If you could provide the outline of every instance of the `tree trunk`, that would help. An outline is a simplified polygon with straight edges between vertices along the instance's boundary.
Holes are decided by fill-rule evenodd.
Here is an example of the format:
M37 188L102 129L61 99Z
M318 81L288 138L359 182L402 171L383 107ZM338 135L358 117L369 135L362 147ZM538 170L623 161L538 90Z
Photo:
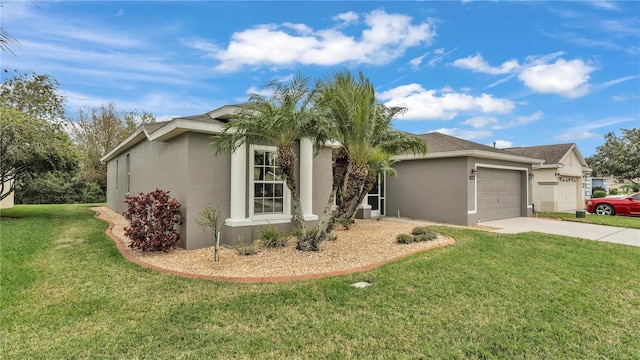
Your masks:
M293 215L294 219L297 223L300 233L300 238L306 237L306 228L298 191L296 172L296 168L297 158L292 147L289 146L285 147L278 147L277 154L277 163L285 177L286 184L291 193L292 199Z
M339 206L343 201L343 192L342 190L348 173L350 158L348 151L344 148L340 148L334 160L333 167L333 190L336 191L335 198L336 205Z
M321 218L317 225L313 229L309 231L307 236L302 243L300 240L297 247L300 250L307 249L318 249L321 242L324 241L334 228L335 220L333 219L334 215L332 210L334 201L336 194L335 188L331 193L331 194Z

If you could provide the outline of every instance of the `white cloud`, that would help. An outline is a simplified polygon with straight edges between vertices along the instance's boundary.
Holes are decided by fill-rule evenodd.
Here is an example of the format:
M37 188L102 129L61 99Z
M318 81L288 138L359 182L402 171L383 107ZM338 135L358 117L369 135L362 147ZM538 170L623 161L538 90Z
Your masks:
M525 85L536 92L556 94L569 98L574 98L586 95L589 91L589 85L590 73L596 69L579 59L568 61L561 58L552 63L543 63L530 66L524 68L518 77Z
M529 88L535 92L557 94L569 98L575 98L588 94L590 89L589 79L591 73L597 69L581 59L567 60L560 58L565 52L556 52L541 56L528 56L524 64L521 65L514 59L503 62L499 67L493 67L479 54L454 61L451 65L461 68L492 75L510 74L508 76L489 85L485 89L492 88L508 81L517 74L518 78ZM618 81L627 81L627 77Z
M626 117L611 117L593 121L581 121L579 125L569 128L555 136L554 139L560 141L573 141L588 138L601 136L604 134L599 134L591 131L595 129L606 128L622 123L635 121L636 123L638 118Z
M591 1L586 1L585 3L597 9L610 10L618 11L620 10L619 5L612 1L599 1L589 0Z
M544 113L541 111L537 111L531 115L527 116L521 116L517 117L513 120L507 122L503 124L494 125L492 128L495 130L499 130L511 128L524 125L533 122L540 120L544 117Z
M500 113L508 113L516 106L510 99L500 99L484 93L479 96L474 96L467 94L455 92L449 88L441 91L424 89L421 85L413 83L394 88L379 94L379 98L388 106L395 106L406 107L407 111L398 119L403 120L449 120L454 118L461 112Z
M366 27L358 38L342 32L337 28L314 30L302 24L263 24L233 34L227 48L214 51L210 56L220 61L216 69L220 71L236 71L245 66L259 67L264 66L289 66L297 64L330 66L348 62L364 64L386 64L401 56L407 48L424 44L430 44L435 36L434 26L429 22L412 25L412 18L404 15L387 13L381 10L377 10L364 15ZM358 15L354 13L344 13L337 16L342 21L353 21Z
M352 23L357 22L359 18L358 14L352 11L351 11L339 14L334 17L334 20L344 22L342 23L348 24Z
M504 140L496 140L489 146L494 146L497 148L502 149L509 148L513 147L513 142Z
M489 125L494 124L498 122L498 119L497 119L493 117L489 117L477 116L479 117L474 117L470 118L463 122L463 124L471 126L474 128L484 128L488 126Z
M477 53L477 55L459 59L455 60L452 64L453 66L474 71L475 72L485 73L493 75L498 75L511 73L512 71L517 70L520 66L517 60L514 59L503 62L499 67L491 67L481 55Z
M492 135L492 132L487 130L467 130L455 128L441 128L434 131L443 134L452 136L463 139L470 140L486 138Z

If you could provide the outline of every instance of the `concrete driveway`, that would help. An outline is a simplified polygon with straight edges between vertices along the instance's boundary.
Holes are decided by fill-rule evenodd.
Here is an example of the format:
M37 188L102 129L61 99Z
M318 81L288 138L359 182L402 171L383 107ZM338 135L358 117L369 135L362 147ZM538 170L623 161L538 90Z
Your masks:
M640 246L640 229L632 229L608 226L589 224L567 221L563 221L530 217L512 218L480 222L479 225L496 228L495 232L502 233L507 233L536 232L569 236L593 240L636 246Z

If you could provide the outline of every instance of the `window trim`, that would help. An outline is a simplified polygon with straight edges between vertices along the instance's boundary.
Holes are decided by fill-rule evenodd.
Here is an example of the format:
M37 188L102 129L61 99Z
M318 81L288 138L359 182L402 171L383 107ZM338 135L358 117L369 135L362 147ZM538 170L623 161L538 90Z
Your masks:
M255 165L254 160L256 151L266 151L276 153L278 147L261 145L249 145L249 170L248 174L249 182L249 194L248 198L249 206L249 218L252 220L253 224L262 224L283 222L288 222L292 219L291 210L291 194L285 180L282 180L283 188L283 213L255 214L254 202L255 196L255 190L254 169Z

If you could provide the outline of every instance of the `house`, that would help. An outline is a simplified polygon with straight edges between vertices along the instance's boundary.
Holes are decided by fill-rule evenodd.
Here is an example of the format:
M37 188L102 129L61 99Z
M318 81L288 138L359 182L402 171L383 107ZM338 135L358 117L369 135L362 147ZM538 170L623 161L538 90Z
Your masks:
M194 249L213 245L213 238L194 222L205 207L218 207L224 220L221 237L223 244L231 245L257 237L260 226L271 224L287 228L292 226L291 196L274 161L277 148L265 144L249 144L230 154L215 154L211 147L212 137L222 132L225 124L240 109L241 105L228 105L200 115L174 118L170 121L144 124L102 158L107 164L107 207L121 213L125 211L124 197L161 189L181 203L184 221L180 228L182 248ZM394 165L399 176L383 178L365 198L358 212L358 217L367 218L383 214L432 220L451 224L472 225L484 220L531 215L531 168L543 160L520 156L498 149L438 133L419 135L427 142L430 152L426 156L402 155ZM300 198L305 221L312 226L324 210L330 196L332 180L332 148L315 149L310 140L302 139L296 145Z
M533 166L534 179L533 184L533 202L536 211L547 212L556 212L580 210L584 209L585 198L590 198L591 192L591 187L589 183L589 177L591 170L587 165L576 144L570 143L566 144L560 144L526 147L510 148L505 150L516 155L544 159L544 164Z
M474 225L482 221L511 217L532 216L531 192L531 169L544 161L537 158L518 155L499 149L439 133L438 132L417 135L427 143L429 150L428 155L414 155L410 154L398 156L393 166L398 176L387 176L386 180L378 192L383 200L379 205L385 215L424 219L446 223L464 225ZM370 193L368 203L376 203L371 198Z
M12 191L7 197L1 200L0 201L0 209L6 209L14 207L14 192ZM7 189L11 187L12 183L12 180L9 180L5 182L4 183L3 189Z
M274 162L276 148L265 144L251 144L240 148L231 154L215 154L210 145L212 141L211 137L221 133L224 125L234 113L242 108L238 105L228 105L201 115L174 118L170 121L144 124L102 158L107 164L107 207L121 213L125 210L124 196L150 192L158 188L166 191L181 203L184 221L179 230L181 234L181 248L194 249L213 245L213 239L195 221L205 207L217 207L225 220L221 232L221 241L229 245L256 237L259 227L269 224L287 227L292 224L291 195ZM299 159L298 174L301 202L305 220L311 222L318 220L318 215L323 213L330 194L332 178L332 153L330 148L320 149L316 154L311 141L304 139L297 143L296 150Z

